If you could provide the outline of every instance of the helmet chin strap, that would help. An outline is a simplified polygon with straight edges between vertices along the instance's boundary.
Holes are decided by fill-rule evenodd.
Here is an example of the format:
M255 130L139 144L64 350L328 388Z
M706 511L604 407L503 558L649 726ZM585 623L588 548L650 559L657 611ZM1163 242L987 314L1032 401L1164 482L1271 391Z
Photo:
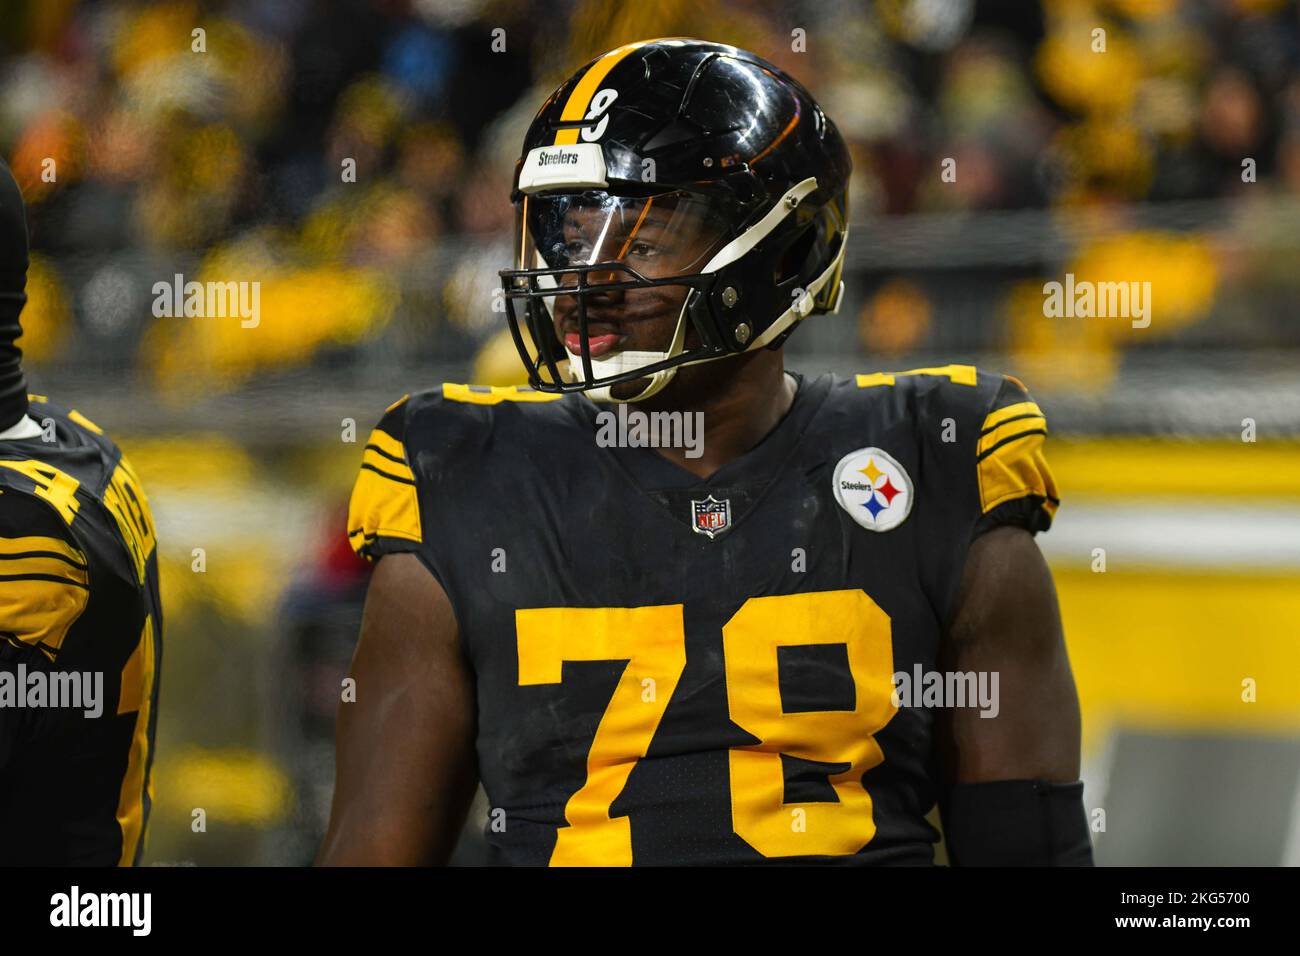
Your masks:
M620 351L610 356L591 359L592 370L597 378L617 375L676 357L684 350L689 294L679 314L673 338L668 351ZM644 400L661 391L673 378L677 370L677 365L648 375L649 382L638 392L629 398L617 398L611 394L613 386L605 386L588 390L587 394L594 401L602 402L631 403ZM570 371L577 379L582 377L582 357L570 354L568 360Z
M591 357L591 365L595 378L614 376L680 355L684 347L688 296L679 315L673 339L668 351L621 351L607 357ZM650 375L648 385L631 398L619 399L610 394L613 385L589 389L584 392L592 401L623 403L639 401L656 393L666 386L675 374L677 368L673 367ZM567 380L581 382L584 378L581 356L569 353L567 357ZM558 289L558 284L553 277L545 275L538 278L538 286L547 289ZM550 298L545 298L544 304L551 321L555 322L555 311ZM536 257L538 268L546 268L539 252Z

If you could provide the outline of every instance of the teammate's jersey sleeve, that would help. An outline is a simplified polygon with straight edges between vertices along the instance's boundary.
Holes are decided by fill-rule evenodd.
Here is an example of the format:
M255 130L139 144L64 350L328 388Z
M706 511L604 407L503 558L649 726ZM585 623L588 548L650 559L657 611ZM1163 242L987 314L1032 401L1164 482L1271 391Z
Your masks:
M0 642L16 650L32 649L53 662L71 626L84 612L89 599L88 562L67 525L48 504L13 489L0 489Z
M0 672L14 678L19 664L42 669L54 659L70 628L84 611L89 597L87 562L64 522L51 507L33 497L11 489L0 489ZM23 741L33 733L26 709L7 708L0 712L0 781L5 780L5 772Z
M1009 376L1002 376L991 390L993 396L983 411L975 457L976 478L978 483L980 515L975 526L974 537L1000 526L1014 525L1035 533L1049 529L1060 502L1057 485L1044 453L1047 422L1042 410L1031 398L1022 383Z
M147 499L132 468L109 437L83 415L31 395L31 415L48 430L39 438L0 442L0 668L12 688L21 675L52 696L55 677L66 699L46 705L0 709L0 865L131 865L140 862L153 794L152 779L163 627L157 572L156 532Z
M424 541L415 478L406 453L404 433L409 400L405 397L389 408L371 435L363 451L362 460L350 501L347 527L349 542L356 553L374 561L389 552L417 552Z

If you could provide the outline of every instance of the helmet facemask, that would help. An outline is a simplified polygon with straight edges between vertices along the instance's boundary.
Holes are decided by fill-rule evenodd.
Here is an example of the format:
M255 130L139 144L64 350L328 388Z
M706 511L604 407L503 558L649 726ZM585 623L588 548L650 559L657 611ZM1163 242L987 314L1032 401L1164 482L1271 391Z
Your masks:
M633 194L592 188L521 195L516 204L516 269L501 271L510 330L534 388L549 392L585 391L596 401L641 401L664 389L679 368L765 347L778 348L795 325L810 314L838 311L847 221L842 195L818 205L803 202L816 194L817 180L809 176L767 204L744 204L727 192L699 193L683 189ZM645 383L630 389L623 383Z
M666 386L677 366L729 354L715 331L705 302L717 276L701 272L716 252L731 238L723 224L736 221L721 199L679 190L630 195L598 190L523 195L516 204L515 269L502 271L507 313L512 334L535 387L547 391L588 391L595 400L635 401L648 397ZM645 380L641 389L630 390L613 386ZM522 320L534 345L531 350L519 327Z

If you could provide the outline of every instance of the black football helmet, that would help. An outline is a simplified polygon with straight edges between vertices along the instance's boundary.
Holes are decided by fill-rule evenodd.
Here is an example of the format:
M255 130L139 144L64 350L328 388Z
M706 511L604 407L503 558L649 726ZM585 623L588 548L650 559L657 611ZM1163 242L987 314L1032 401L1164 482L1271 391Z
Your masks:
M548 98L529 127L511 193L516 209L515 268L501 271L508 322L533 387L546 392L589 391L596 400L640 401L665 387L678 367L781 344L803 317L837 310L842 294L841 272L848 229L846 191L852 163L837 128L798 81L753 54L730 46L686 37L637 42L612 50L584 66ZM594 356L589 327L592 305L635 290L664 286L686 287L674 335L663 351L608 351L601 342ZM610 386L645 379L648 383L631 398L613 399ZM556 328L557 299L565 314L567 351Z

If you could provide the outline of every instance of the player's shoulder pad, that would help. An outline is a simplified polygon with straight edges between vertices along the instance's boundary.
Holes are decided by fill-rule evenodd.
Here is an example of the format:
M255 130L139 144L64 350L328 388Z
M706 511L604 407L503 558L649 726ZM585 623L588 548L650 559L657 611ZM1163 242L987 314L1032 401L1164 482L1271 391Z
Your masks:
M89 598L89 564L66 522L52 506L35 496L11 487L0 487L0 574L5 584L0 590L0 641L21 648L35 648L49 660L54 660L70 628L86 608Z
M458 405L485 406L496 406L505 404L533 404L554 402L562 399L563 395L537 391L528 386L492 386L450 383L444 383L441 387L424 394L431 397L435 395L447 403Z
M121 451L109 435L98 425L76 409L63 406L42 395L29 394L29 416L45 429L50 423L64 424L78 432L82 438L98 446L107 458L116 460L121 457Z
M348 524L349 541L356 552L371 559L393 550L417 550L424 540L418 490L420 482L433 482L453 465L462 471L477 449L481 449L499 417L559 400L564 396L538 392L525 386L486 386L446 383L440 386L408 396L391 405L368 440L350 504Z
M119 465L131 471L119 447L105 430L76 409L63 406L42 395L29 394L28 416L43 430L42 439L61 451L78 451L90 448L96 449L98 468L89 465L79 456L80 467L71 470L78 482L97 498L103 495ZM138 481L132 473L131 478L138 485Z
M412 395L407 404L404 439L408 460L420 482L432 486L453 472L460 481L468 468L484 464L492 449L517 448L523 443L536 440L543 430L569 420L569 416L555 414L564 396L536 391L526 386L485 386L444 382L441 386Z
M856 384L862 395L875 399L873 404L878 407L884 398L888 406L884 411L887 420L904 419L917 429L923 442L931 437L949 446L959 441L961 436L970 435L980 427L989 405L1002 382L1002 377L981 371L974 366L953 364L898 372L882 372L856 375Z

